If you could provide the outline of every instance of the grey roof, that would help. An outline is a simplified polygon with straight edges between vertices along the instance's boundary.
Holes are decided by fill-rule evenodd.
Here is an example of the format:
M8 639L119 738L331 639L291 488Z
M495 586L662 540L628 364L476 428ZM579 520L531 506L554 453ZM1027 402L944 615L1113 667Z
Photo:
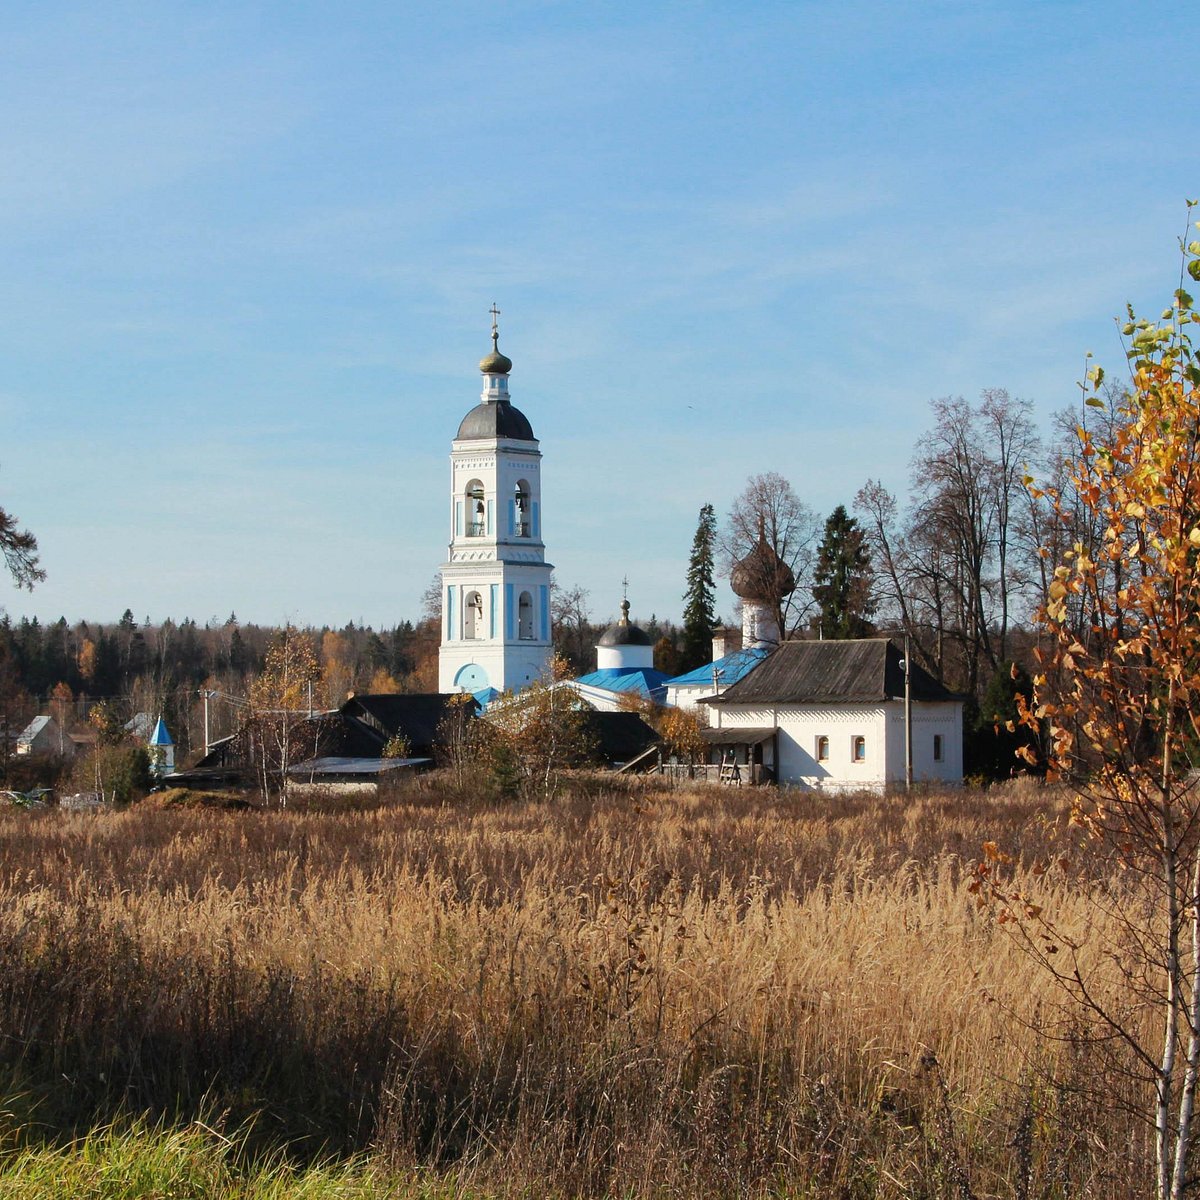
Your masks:
M18 737L18 743L31 743L50 723L51 717L47 715L40 715L33 718Z
M757 745L771 739L778 732L775 728L765 727L725 727L721 728L705 728L700 730L703 741L709 745Z
M155 719L149 712L138 712L128 721L124 724L123 729L138 740L148 739L154 727Z
M455 440L503 438L528 441L536 441L530 422L520 411L507 401L483 402L468 412L461 422Z
M875 639L784 642L758 667L717 697L701 701L707 703L765 703L876 702L904 697L903 654L889 639ZM912 693L914 701L952 701L962 699L944 687L914 662L912 666Z
M339 756L327 756L304 761L289 766L287 773L295 777L352 776L375 776L398 768L429 764L433 760L425 757L397 759Z

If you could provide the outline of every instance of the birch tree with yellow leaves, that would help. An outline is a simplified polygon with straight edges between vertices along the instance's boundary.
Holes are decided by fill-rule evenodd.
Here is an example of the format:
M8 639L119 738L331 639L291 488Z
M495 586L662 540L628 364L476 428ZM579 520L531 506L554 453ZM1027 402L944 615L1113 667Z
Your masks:
M1194 1188L1195 1099L1200 1072L1200 789L1193 769L1200 751L1200 362L1192 341L1200 320L1185 284L1200 279L1200 242L1184 238L1180 281L1170 307L1155 322L1129 315L1123 329L1130 371L1127 394L1101 435L1093 435L1081 420L1065 472L1073 508L1081 504L1101 536L1078 541L1053 564L1033 699L1022 707L1022 722L1048 731L1052 769L1075 785L1068 835L1074 845L1060 865L1088 876L1104 926L1123 932L1099 947L1058 929L1034 897L1003 887L1004 855L988 844L975 889L1001 901L1000 920L1011 921L1029 948L1098 1027L1103 1043L1124 1047L1123 1062L1143 1083L1154 1142L1153 1194L1161 1200L1178 1200ZM1035 488L1045 498L1063 526L1073 521L1063 488ZM1083 386L1086 406L1102 407L1103 371L1092 367Z
M263 672L250 686L248 715L241 736L246 739L264 802L270 805L276 786L279 804L286 804L287 769L295 760L309 756L315 747L315 727L309 718L313 710L313 690L321 681L321 670L311 636L288 623L276 636L267 649Z

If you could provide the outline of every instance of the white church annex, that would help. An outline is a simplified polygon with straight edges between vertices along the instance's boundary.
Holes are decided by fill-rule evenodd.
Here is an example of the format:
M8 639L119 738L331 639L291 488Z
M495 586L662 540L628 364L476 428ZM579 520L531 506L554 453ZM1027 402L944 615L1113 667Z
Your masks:
M511 404L508 384L513 362L498 350L497 308L492 309L492 351L479 364L485 381L479 404L466 414L453 441L451 455L450 543L447 563L442 566L443 616L439 663L439 692L517 691L546 673L551 658L550 585L552 565L546 562L541 525L541 455L528 418Z

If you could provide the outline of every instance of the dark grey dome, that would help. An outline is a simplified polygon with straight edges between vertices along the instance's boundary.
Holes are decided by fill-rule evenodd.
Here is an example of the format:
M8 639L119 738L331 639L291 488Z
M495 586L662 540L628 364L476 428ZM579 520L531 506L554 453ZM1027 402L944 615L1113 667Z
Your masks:
M649 635L635 625L618 623L610 626L601 637L598 643L601 647L634 646L652 646L653 642Z
M626 598L622 603L622 616L620 620L609 627L604 633L597 644L601 647L634 646L650 646L654 644L650 636L628 620L630 604Z
M504 438L529 441L536 441L529 420L508 401L482 402L467 413L461 422L455 440Z

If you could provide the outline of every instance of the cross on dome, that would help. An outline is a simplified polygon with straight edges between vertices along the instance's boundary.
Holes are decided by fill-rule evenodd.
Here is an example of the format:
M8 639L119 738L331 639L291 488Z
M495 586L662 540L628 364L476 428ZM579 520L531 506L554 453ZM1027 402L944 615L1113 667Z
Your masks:
M498 344L498 318L500 311L494 301L490 311L492 317L492 352L480 362L481 373L488 375L507 375L511 370L513 365L510 359L499 351Z

